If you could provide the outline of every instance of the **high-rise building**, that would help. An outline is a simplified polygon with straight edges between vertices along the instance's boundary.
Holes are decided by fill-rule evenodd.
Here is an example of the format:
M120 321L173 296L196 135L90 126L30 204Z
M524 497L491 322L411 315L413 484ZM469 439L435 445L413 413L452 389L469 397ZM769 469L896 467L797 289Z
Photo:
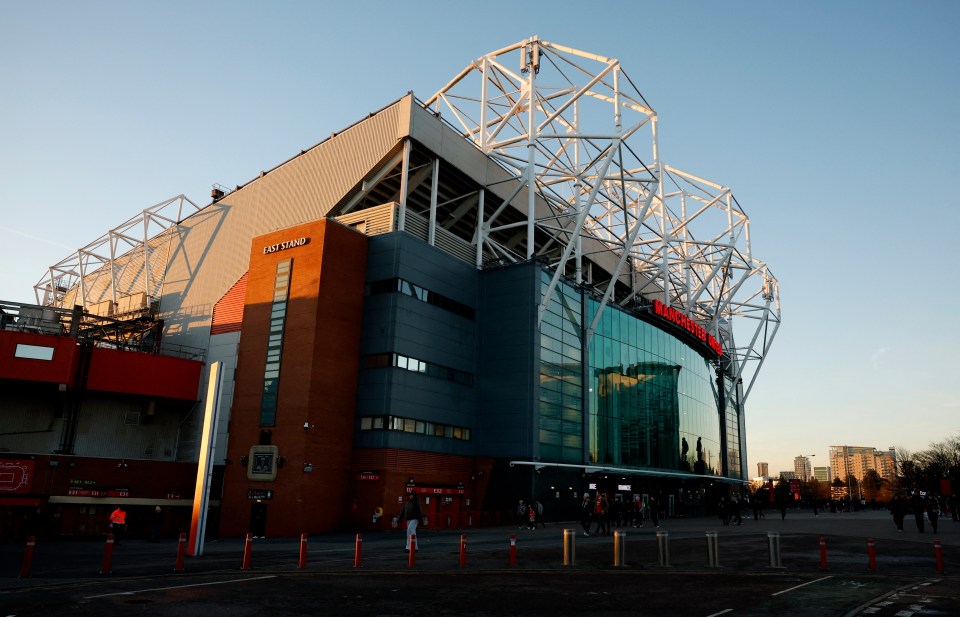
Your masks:
M890 448L886 451L877 450L871 447L853 446L831 446L829 455L834 477L846 482L849 475L861 482L867 471L874 470L883 478L893 478L896 473L896 455L895 448Z
M797 456L794 460L794 470L796 478L804 481L809 480L812 476L811 460L807 456Z
M813 467L813 475L816 480L827 483L832 482L833 478L831 474L831 469L830 465L825 467Z
M759 462L757 465L758 477L769 477L769 464L766 462Z

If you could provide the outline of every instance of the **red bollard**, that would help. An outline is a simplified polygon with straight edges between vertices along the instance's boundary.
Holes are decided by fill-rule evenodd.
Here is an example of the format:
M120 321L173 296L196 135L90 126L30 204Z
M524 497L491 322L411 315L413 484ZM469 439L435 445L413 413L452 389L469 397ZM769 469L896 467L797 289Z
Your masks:
M362 534L357 534L355 544L355 552L354 567L357 568L361 567L362 549Z
M412 534L410 538L410 545L408 557L408 567L413 567L415 564L415 555L417 551L417 546L416 535Z
M461 568L466 566L466 535L461 533L460 538L459 560L458 564Z
M511 534L510 539L510 546L509 561L508 566L512 567L516 566L516 534Z
M944 574L945 572L941 543L938 539L933 541L936 564L938 574Z
M868 538L867 542L868 550L869 564L869 568L872 572L877 570L876 561L876 552L873 538Z
M111 573L111 566L112 554L114 543L114 536L112 533L108 533L107 535L102 564L100 574L107 574Z
M307 534L303 533L305 534L301 534L300 541L299 557L298 564L298 568L301 569L305 568L307 563L307 544L308 540Z
M182 532L179 536L176 563L175 568L175 572L184 572L184 558L186 550L186 534Z
M250 564L251 560L252 546L252 536L249 532L246 536L242 563L241 570L247 570L251 569Z
M28 536L20 574L21 578L29 577L29 573L32 566L32 561L36 543L35 536Z
M826 543L825 538L821 537L819 539L820 567L822 571L827 569L827 560Z

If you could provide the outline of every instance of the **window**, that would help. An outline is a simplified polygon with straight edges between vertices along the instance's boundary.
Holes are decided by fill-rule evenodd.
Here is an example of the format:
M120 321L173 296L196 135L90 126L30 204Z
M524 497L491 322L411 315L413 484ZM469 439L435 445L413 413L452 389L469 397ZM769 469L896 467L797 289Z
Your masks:
M275 283L267 343L266 361L264 372L264 385L261 399L260 426L272 426L276 425L277 397L280 373L286 310L289 290L289 283L292 270L292 259L285 259L276 264Z

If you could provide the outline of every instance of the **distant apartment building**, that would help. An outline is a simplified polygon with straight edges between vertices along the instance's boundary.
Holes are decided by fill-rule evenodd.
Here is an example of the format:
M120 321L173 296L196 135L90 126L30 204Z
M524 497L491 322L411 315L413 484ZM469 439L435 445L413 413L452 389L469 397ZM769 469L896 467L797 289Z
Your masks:
M769 464L766 462L759 462L757 465L757 473L758 477L769 477Z
M809 480L812 476L812 470L810 458L805 456L797 456L794 460L794 471L796 478L805 481Z
M851 475L859 481L862 481L867 471L874 470L883 478L891 478L895 476L896 451L892 447L885 451L877 450L871 447L851 446L830 446L830 462L834 477L846 481L847 477Z
M797 479L797 474L793 471L779 471L778 477L786 480L790 480Z
M833 478L830 465L825 467L813 467L813 476L817 481L827 483L832 482Z

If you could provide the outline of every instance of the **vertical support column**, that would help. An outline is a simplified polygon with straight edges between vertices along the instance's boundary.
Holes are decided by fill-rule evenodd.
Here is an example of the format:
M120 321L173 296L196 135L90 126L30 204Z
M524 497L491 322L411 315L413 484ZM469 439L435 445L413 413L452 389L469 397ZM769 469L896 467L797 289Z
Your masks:
M528 97L528 164L526 172L527 194L527 244L526 259L532 259L534 252L535 204L536 171L535 167L537 134L536 119L536 75L539 64L539 47L538 42L532 41L529 47L531 56L528 73Z
M483 243L486 237L486 233L484 223L485 193L485 189L481 188L478 198L478 208L476 230L476 257L475 264L478 269L482 266L482 261Z
M409 160L411 145L409 139L405 139L403 146L403 151L401 173L400 202L397 223L397 231L404 231L405 227L405 214L407 201L409 166Z
M435 246L437 201L439 172L440 163L439 158L434 158L431 177L431 192L429 218L428 233L428 245Z

